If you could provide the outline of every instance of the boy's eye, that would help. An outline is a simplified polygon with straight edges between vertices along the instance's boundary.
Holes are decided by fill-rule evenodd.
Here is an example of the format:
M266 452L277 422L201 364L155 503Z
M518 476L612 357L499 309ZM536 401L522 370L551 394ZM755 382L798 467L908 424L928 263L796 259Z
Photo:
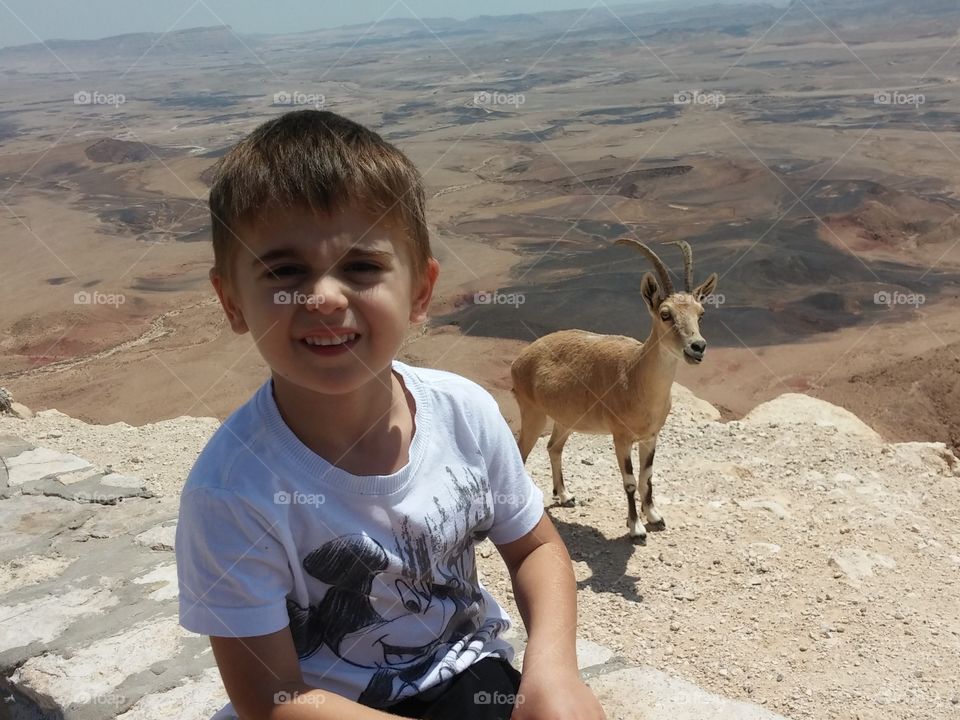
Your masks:
M268 270L267 274L270 278L277 279L294 274L299 273L300 269L296 266L286 265L288 266L280 266Z
M381 266L371 262L361 261L348 263L345 268L347 272L371 273L378 272L382 270Z

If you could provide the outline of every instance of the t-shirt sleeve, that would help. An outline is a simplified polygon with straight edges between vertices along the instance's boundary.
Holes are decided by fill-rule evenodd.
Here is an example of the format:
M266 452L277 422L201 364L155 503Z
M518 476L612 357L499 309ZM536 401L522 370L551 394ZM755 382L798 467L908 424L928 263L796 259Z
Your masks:
M526 471L515 439L500 411L496 401L487 391L481 390L481 395L476 401L480 410L479 419L481 424L478 435L481 453L487 469L494 509L494 523L487 535L494 544L499 545L515 541L532 530L540 520L544 512L543 493Z
M188 490L182 495L175 542L175 549L179 591L179 623L189 631L212 636L246 637L268 634L280 630L289 623L285 598L291 590L293 579L284 548L267 522L248 502L229 490L201 487Z

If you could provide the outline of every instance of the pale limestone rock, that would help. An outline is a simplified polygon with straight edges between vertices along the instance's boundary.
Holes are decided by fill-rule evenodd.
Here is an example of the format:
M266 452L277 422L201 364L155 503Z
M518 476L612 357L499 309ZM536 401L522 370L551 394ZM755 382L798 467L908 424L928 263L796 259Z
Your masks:
M136 536L135 542L140 545L154 550L163 551L172 551L174 547L176 528L176 523L171 521L166 521L147 530Z
M72 589L45 598L8 606L0 605L0 617L10 619L3 623L3 631L0 635L0 652L28 645L33 642L50 642L58 637L80 617L101 614L105 609L118 605L119 599L108 590L94 587Z
M863 579L874 575L874 568L878 566L887 569L895 568L896 563L892 558L876 553L872 553L859 548L845 548L830 558L828 564L841 572L854 584L859 584Z
M732 700L710 693L690 683L649 667L638 667L613 672L595 677L587 681L603 707L608 718L628 718L632 720L655 720L661 718L672 720L785 720L781 716L771 712L756 704Z
M178 597L178 583L175 563L168 563L158 567L148 573L133 579L132 582L136 584L143 584L162 583L162 586L150 593L148 597L156 601L170 600Z
M30 693L50 698L61 707L89 703L103 704L114 697L117 689L126 678L148 669L157 662L171 659L180 651L183 639L190 635L178 625L176 616L169 616L140 625L76 650L69 659L57 654L45 654L30 659L15 671L10 679L11 684L24 689Z
M28 420L34 418L34 413L26 406L18 402L13 402L11 405L10 412L16 417L23 420Z
M612 651L603 646L581 638L577 638L576 643L576 647L578 666L580 669L595 665L599 665L608 662L613 656Z
M56 480L65 485L72 485L99 475L102 473L92 465L88 467L79 469L74 471L58 474Z
M133 488L138 489L144 487L145 484L142 478L118 473L110 473L103 476L100 481L102 484L114 487Z
M166 691L149 694L141 698L127 711L117 716L117 720L166 720L174 717L180 720L207 720L227 704L229 700L225 692L219 672L216 667L206 669L199 677L187 679L182 685Z
M700 422L718 422L721 417L720 412L708 402L698 397L689 389L677 383L672 383L671 392L672 412L681 409L694 420Z
M46 448L35 448L5 460L9 476L8 480L9 484L14 486L37 480L50 475L92 469L92 464L76 455L64 453Z
M767 425L774 424L782 426L804 425L819 428L834 428L842 434L857 436L876 443L884 442L880 435L850 411L825 401L801 394L788 393L755 407L740 421L746 425Z
M920 470L926 470L940 474L949 474L960 475L960 463L951 449L941 442L906 442L893 444L889 446L897 459L908 467Z
M734 502L740 507L744 509L762 509L771 513L780 519L785 519L791 517L791 513L778 502L771 499L750 499L748 500L735 500Z
M748 545L748 555L759 557L772 557L780 553L781 550L781 546L776 544L763 542L755 542Z
M7 556L33 544L40 538L57 534L65 527L79 527L96 512L88 505L73 502L57 497L15 495L0 502L0 553Z
M46 557L34 554L21 557L5 562L0 563L0 587L5 592L45 581L60 574L73 560L61 557Z

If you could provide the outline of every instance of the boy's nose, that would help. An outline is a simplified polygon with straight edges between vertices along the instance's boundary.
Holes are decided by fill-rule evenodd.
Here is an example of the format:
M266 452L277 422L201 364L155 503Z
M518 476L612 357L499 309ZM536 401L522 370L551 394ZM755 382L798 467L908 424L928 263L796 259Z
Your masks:
M321 277L314 285L312 291L305 304L308 310L329 313L344 309L347 304L346 296L340 284L336 279L328 277Z

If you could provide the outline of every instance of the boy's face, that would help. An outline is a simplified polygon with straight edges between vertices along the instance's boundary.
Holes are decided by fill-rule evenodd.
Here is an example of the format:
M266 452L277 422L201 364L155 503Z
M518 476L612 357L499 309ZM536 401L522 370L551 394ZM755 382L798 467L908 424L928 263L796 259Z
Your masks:
M438 274L438 263L431 258L424 279L414 286L411 256L402 229L359 210L345 210L328 215L303 208L272 210L256 223L237 232L242 241L233 258L234 280L227 287L212 269L209 275L235 333L251 332L260 354L271 368L275 381L284 381L310 391L330 395L351 392L382 373L397 354L409 323L423 321ZM306 337L331 339L335 344L319 347L307 343Z

